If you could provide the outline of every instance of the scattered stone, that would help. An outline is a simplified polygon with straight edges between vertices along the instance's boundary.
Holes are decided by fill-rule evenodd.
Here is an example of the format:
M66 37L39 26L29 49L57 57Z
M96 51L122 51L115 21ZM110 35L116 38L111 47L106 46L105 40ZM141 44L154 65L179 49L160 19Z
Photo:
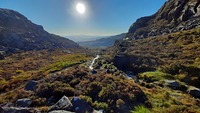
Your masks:
M34 91L35 90L38 83L37 81L31 80L27 82L25 86L25 90L30 91L28 90Z
M57 102L57 103L51 106L50 110L68 110L73 106L68 97L64 96Z
M166 80L164 81L166 86L171 88L172 89L177 90L186 91L187 89L187 87L179 82L175 80Z
M32 108L16 107L0 107L0 113L41 113L38 109Z
M97 71L96 70L92 70L91 73L93 74L97 74Z
M73 105L72 110L76 112L77 113L84 113L88 112L91 113L93 110L91 106L83 100L78 97L74 97L71 101L72 105Z
M16 101L16 105L19 107L27 107L31 105L32 101L28 98L22 98L24 99L19 99Z
M74 113L76 112L72 112L63 110L55 110L48 113Z
M105 111L101 110L94 110L93 113L103 113Z
M190 86L187 91L189 94L196 98L200 98L200 89L192 86Z

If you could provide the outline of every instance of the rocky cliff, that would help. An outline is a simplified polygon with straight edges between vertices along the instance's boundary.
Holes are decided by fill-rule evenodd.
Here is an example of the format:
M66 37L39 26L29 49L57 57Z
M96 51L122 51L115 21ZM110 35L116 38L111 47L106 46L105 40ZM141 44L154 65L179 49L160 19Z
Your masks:
M0 7L0 50L4 51L11 52L18 50L26 50L24 51L31 50L51 49L60 48L75 48L79 47L78 44L77 44L70 40L53 34L50 34L44 30L42 26L34 24L24 16L19 13L15 11L6 9L1 9Z
M143 17L139 19L131 26L127 35L127 37L134 39L146 38L152 36L162 35L166 34L183 30L188 30L194 28L200 27L200 0L168 0L155 14L147 17Z

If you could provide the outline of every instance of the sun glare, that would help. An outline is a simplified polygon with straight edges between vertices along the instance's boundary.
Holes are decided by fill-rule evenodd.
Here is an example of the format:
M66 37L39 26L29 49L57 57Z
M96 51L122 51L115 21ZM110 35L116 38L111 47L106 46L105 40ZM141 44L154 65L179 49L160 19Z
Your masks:
M83 14L85 13L85 5L81 3L79 3L76 5L76 9L78 13Z

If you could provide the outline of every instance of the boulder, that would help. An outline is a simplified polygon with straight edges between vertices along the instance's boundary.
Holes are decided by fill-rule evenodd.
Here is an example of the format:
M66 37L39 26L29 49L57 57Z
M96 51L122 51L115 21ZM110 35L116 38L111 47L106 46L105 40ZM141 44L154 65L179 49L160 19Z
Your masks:
M76 112L77 113L84 113L88 112L91 113L93 110L91 106L83 100L78 97L74 97L71 101L72 105L73 105L72 110Z
M0 55L0 60L4 60L5 59L3 55L1 53Z
M94 110L93 113L103 113L105 111L101 110Z
M19 107L27 107L31 105L32 101L28 98L22 98L24 99L19 99L16 101L16 105Z
M190 86L187 91L189 94L196 98L200 98L200 89L192 86Z
M29 108L17 107L0 107L0 113L42 113L37 109L33 108Z
M57 102L57 103L51 106L50 110L71 110L69 109L73 106L68 97L64 96Z
M172 89L177 90L186 91L187 89L187 87L185 85L181 84L181 82L174 80L166 80L164 81L166 86Z
M37 81L31 80L27 82L24 89L28 91L31 90L29 91L34 91L35 90L38 83Z
M73 112L63 110L55 110L48 113L75 113Z

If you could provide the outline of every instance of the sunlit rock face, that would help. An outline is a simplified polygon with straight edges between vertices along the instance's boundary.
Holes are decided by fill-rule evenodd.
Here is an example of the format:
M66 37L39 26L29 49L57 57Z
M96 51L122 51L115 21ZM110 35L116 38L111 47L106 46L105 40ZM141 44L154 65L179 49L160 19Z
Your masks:
M200 27L200 1L198 0L168 0L160 9L158 12L153 15L145 17L143 17L139 19L131 26L127 35L127 37L131 37L132 39L145 38L152 36L163 35L170 33L179 31L184 30L188 30L194 28Z
M51 49L62 48L75 48L79 47L78 44L77 44L72 41L62 37L51 34L50 34L44 30L42 26L34 24L24 16L17 12L12 10L4 9L0 8L0 50L13 53L12 52L20 50L26 50L24 51L31 50Z

